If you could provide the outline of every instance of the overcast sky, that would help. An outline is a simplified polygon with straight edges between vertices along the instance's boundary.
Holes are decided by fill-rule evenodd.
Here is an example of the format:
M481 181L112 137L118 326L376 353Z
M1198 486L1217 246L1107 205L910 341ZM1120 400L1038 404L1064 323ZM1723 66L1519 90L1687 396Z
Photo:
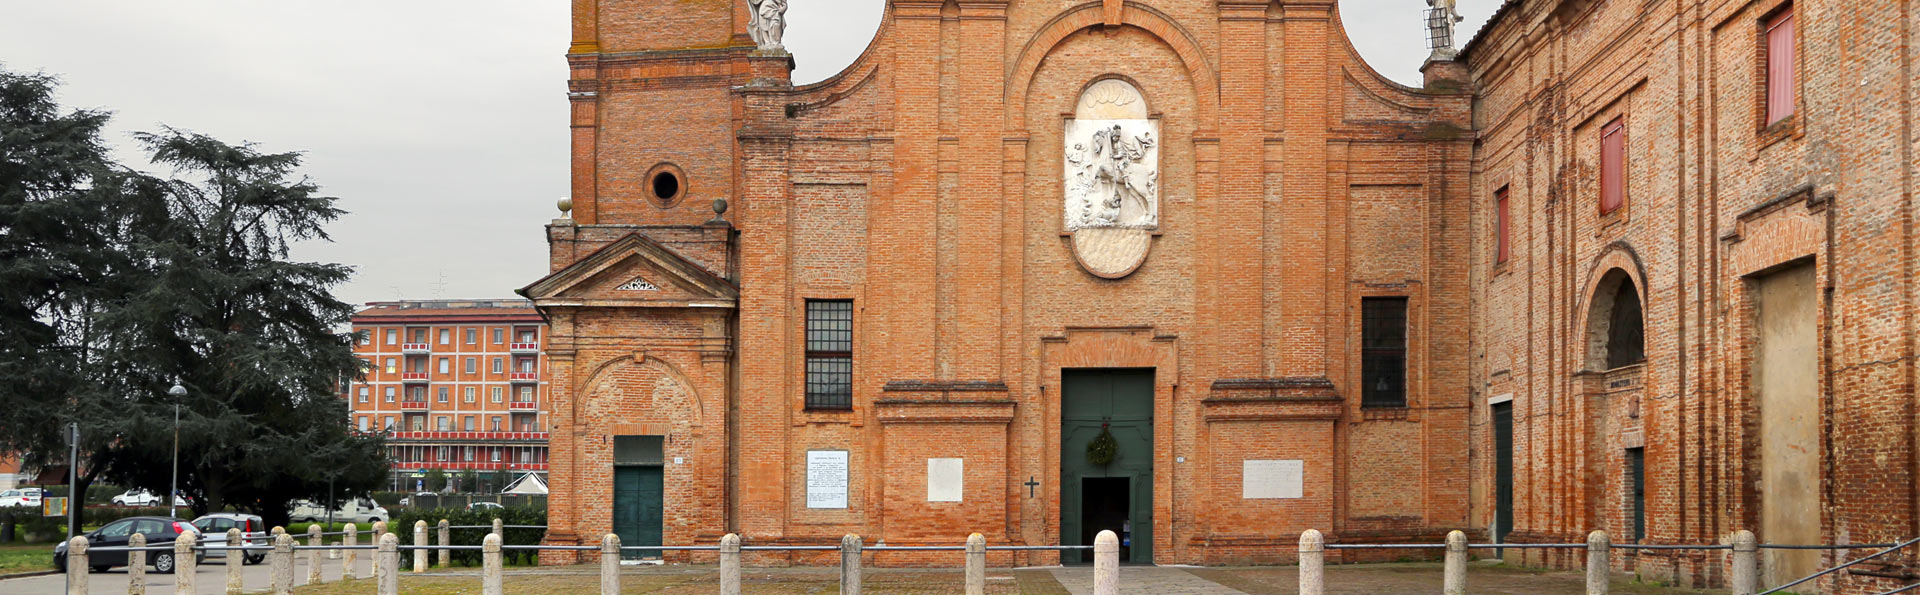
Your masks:
M269 151L304 151L306 173L351 213L329 228L335 242L300 247L298 258L350 264L358 273L338 294L349 302L397 299L504 297L547 272L543 225L558 214L553 203L569 193L564 52L569 42L568 2L560 0L58 0L0 0L0 66L17 71L47 71L63 78L59 100L67 107L107 108L116 114L107 136L125 163L144 163L129 134L166 125L207 133L230 142L250 141ZM882 13L883 0L791 0L786 45L797 59L796 84L822 80L850 63L867 45ZM1422 0L1342 0L1341 13L1356 46L1369 63L1393 80L1416 85L1425 51ZM1502 0L1460 0L1462 44Z

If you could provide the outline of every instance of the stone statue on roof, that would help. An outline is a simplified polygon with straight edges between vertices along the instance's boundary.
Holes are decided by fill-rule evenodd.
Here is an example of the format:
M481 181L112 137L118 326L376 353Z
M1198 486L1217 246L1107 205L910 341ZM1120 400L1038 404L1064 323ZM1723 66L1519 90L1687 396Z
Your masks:
M1427 22L1430 46L1435 58L1451 59L1456 52L1453 37L1456 24L1464 20L1463 16L1457 11L1456 0L1426 0L1431 9L1427 13Z
M747 0L749 7L749 34L756 43L759 49L767 50L782 49L782 38L785 26L784 14L787 8L787 0Z

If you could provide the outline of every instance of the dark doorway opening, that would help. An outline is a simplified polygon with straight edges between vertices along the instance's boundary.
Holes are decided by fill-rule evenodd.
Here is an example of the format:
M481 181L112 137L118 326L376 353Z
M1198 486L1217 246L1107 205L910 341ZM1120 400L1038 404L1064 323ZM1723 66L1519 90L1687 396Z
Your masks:
M1130 505L1129 477L1088 477L1082 479L1082 543L1092 544L1100 531L1109 529L1124 539L1118 558L1129 561L1131 545L1125 538L1130 535L1128 524ZM1091 562L1091 555L1082 555L1083 562Z
M1512 401L1494 404L1491 409L1494 438L1496 497L1496 507L1493 533L1494 543L1505 543L1507 535L1511 533L1513 526L1513 434ZM1505 554L1503 549L1499 554Z

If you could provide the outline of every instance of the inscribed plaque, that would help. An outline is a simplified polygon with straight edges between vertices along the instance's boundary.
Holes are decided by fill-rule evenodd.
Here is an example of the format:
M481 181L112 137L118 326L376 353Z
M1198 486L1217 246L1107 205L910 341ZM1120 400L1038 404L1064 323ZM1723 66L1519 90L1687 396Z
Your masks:
M1303 484L1304 466L1302 460L1243 460L1243 499L1297 499L1303 497Z
M843 450L809 450L807 454L807 507L815 509L844 509L848 507L848 479L849 475L848 452Z
M928 458L927 484L928 502L962 502L963 486L963 459L957 458Z

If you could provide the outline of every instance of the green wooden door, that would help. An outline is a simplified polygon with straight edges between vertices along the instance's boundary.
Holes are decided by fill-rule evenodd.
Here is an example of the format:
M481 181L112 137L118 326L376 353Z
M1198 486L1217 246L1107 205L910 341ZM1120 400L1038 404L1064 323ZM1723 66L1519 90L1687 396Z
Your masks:
M1150 369L1063 370L1061 470L1061 543L1067 545L1089 545L1100 529L1112 530L1122 538L1122 562L1152 563L1153 390L1154 372ZM1111 433L1118 445L1112 462L1096 466L1087 457L1087 445L1104 432ZM1091 562L1091 554L1082 552L1079 562ZM1073 563L1077 557L1069 554L1062 559Z
M619 536L623 546L662 546L663 522L663 468L659 466L617 466L615 470L613 520L614 533ZM622 558L660 557L658 552L624 552Z

